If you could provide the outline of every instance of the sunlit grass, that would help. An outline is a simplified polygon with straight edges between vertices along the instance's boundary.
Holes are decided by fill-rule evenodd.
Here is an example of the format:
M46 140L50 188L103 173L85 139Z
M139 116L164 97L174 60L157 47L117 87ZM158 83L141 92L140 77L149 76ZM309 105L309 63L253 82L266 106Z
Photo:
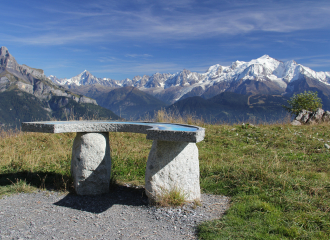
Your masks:
M256 125L208 125L192 121L191 123L207 128L205 140L197 144L199 151L201 183L202 192L231 196L231 207L223 218L200 225L198 229L198 236L203 239L330 239L330 166L329 161L330 151L324 146L330 142L329 124L323 124L312 126L292 126L288 124ZM72 182L70 172L71 150L75 134L54 134L11 132L2 131L0 135L0 194L5 194L28 191L32 191L37 188L49 188L63 191L72 189ZM144 178L146 163L152 142L143 134L125 133L110 133L110 144L112 160L112 172L117 182L132 183L138 185L144 184ZM167 122L173 121L167 118Z
M184 205L186 197L186 195L183 191L178 188L175 188L171 189L164 189L163 192L158 195L153 203L157 206L163 207L176 206L180 206Z
M255 127L235 125L207 126L207 139L199 144L201 167L201 185L204 191L212 193L228 195L232 197L232 205L223 219L203 224L199 227L199 236L204 239L329 239L330 229L330 220L329 215L330 199L329 150L323 145L330 140L329 124L316 126L294 127L290 125L262 125Z

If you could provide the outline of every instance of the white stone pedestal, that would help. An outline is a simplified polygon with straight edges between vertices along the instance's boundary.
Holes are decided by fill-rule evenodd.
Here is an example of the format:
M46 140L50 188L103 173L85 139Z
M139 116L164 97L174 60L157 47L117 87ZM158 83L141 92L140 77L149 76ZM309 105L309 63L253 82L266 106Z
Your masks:
M186 197L186 201L200 200L199 166L198 149L195 143L181 142L175 142L154 140L147 162L145 178L145 184L146 194L151 200L155 200L165 192L177 189L183 192Z
M111 162L109 140L109 132L89 133L80 133L78 132L74 141L72 150L71 173L73 177L75 190L78 195L95 195L109 192L109 188L111 167Z

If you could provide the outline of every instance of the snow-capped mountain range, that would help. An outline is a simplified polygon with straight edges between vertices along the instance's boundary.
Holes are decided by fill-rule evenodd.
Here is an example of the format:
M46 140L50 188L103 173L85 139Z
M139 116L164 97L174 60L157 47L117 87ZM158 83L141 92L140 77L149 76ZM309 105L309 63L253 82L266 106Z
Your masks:
M257 59L254 59L248 62L240 61L235 61L229 66L222 66L218 64L212 66L204 73L192 72L188 70L184 70L174 74L166 73L156 73L151 76L136 76L132 79L119 80L115 80L108 78L97 78L86 70L77 76L67 79L59 79L54 76L48 76L56 84L69 87L98 84L113 88L132 86L151 94L166 102L172 103L180 99L192 96L201 96L205 98L211 97L225 91L229 91L246 94L260 93L267 94L282 94L293 90L293 84L295 81L308 78L318 81L330 88L330 72L316 72L309 68L297 63L293 60L284 62L275 59L265 55Z

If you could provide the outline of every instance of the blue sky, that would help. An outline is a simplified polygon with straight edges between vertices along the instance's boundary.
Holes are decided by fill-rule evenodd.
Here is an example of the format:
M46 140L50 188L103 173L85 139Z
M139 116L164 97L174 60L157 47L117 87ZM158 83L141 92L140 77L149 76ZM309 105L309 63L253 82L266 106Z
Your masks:
M145 74L150 75L156 72L173 73L186 69L198 72L205 72L209 66L216 64L229 65L235 60L249 61L265 54L282 61L292 60L318 71L330 71L330 1L316 1L264 0L260 1L248 0L237 1L209 0L204 1L182 0L137 0L133 1L89 0L72 1L68 0L13 0L0 2L1 12L0 17L1 25L0 38L1 46L6 46L19 63L44 70L46 75L54 75L61 78L74 76L86 69L98 77L106 77L119 80Z

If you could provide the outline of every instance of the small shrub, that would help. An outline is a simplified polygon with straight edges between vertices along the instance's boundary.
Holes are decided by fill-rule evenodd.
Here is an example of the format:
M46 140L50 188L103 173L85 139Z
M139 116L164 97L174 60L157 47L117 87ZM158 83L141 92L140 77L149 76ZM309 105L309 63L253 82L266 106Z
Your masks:
M309 111L314 112L319 108L322 108L322 101L318 96L317 92L313 92L309 91L308 92L304 91L304 93L296 94L292 96L288 102L289 106L283 106L288 112L296 116L304 109Z

